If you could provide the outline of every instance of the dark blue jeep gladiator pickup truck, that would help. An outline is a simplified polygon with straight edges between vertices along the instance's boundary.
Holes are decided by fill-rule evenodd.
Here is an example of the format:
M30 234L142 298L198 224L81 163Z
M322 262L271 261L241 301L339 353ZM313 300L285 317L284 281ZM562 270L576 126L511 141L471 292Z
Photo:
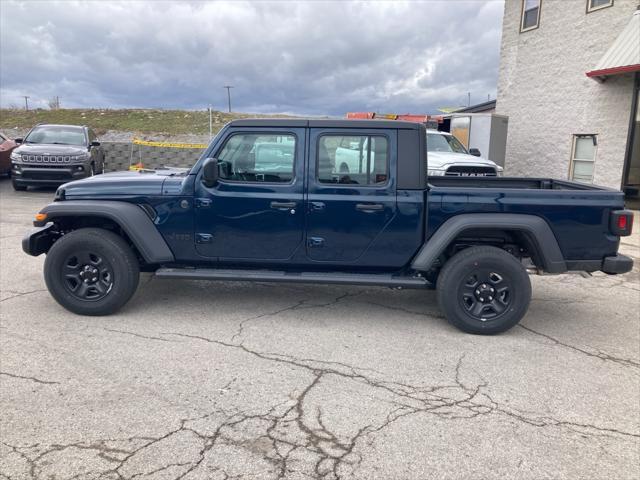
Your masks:
M106 315L120 309L136 291L140 271L150 271L160 278L346 284L400 288L437 288L440 305L450 323L469 333L492 334L512 328L526 313L532 292L528 272L559 274L571 271L602 271L613 275L631 271L633 260L617 253L620 237L631 234L633 214L625 209L622 192L566 181L535 178L427 177L426 131L422 125L395 121L262 119L233 121L224 127L189 171L165 169L109 174L68 183L57 189L55 201L36 214L35 229L23 239L23 251L35 256L45 253L44 275L49 292L63 307L81 315Z

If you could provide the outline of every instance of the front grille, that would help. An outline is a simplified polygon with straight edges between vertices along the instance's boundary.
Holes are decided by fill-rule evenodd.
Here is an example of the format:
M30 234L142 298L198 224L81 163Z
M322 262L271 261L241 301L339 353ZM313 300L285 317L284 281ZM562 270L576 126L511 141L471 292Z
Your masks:
M72 179L72 175L68 170L56 169L50 169L47 171L34 171L24 170L21 176L24 179L52 180L59 180L63 181L67 180Z
M58 163L56 164L65 163L76 162L80 157L76 156L62 155L42 155L22 154L22 162L29 162L41 164L42 163Z
M455 176L459 177L464 176L497 176L496 170L492 167L476 166L452 166L447 169L444 176Z
M66 167L62 165L50 164L24 164L24 163L19 166L25 169L31 168L46 169L65 169L61 171L68 171L68 169L73 167Z

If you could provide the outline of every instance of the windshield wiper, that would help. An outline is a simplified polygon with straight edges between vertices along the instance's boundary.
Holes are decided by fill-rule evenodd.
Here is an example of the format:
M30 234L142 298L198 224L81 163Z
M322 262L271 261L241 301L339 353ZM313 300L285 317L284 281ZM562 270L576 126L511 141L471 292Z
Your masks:
M52 142L49 144L62 145L73 145L68 143L63 142Z

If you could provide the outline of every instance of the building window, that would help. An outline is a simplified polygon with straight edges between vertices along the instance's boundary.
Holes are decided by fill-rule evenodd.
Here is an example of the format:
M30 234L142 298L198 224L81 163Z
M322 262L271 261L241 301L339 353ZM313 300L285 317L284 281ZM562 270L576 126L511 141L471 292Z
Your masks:
M520 32L524 32L538 28L539 24L540 14L541 0L522 0L522 6L521 23Z
M605 8L612 6L613 6L614 0L587 0L587 13L588 13Z
M593 134L580 134L573 136L573 142L571 162L570 173L570 179L582 182L589 183L593 183L594 168L596 156L597 142L597 136Z

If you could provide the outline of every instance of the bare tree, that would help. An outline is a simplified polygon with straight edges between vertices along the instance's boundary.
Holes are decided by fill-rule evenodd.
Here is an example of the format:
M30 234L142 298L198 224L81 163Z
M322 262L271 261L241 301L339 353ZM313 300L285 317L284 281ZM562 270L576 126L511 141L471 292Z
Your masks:
M54 96L48 101L48 105L51 110L56 110L60 108L59 96Z

